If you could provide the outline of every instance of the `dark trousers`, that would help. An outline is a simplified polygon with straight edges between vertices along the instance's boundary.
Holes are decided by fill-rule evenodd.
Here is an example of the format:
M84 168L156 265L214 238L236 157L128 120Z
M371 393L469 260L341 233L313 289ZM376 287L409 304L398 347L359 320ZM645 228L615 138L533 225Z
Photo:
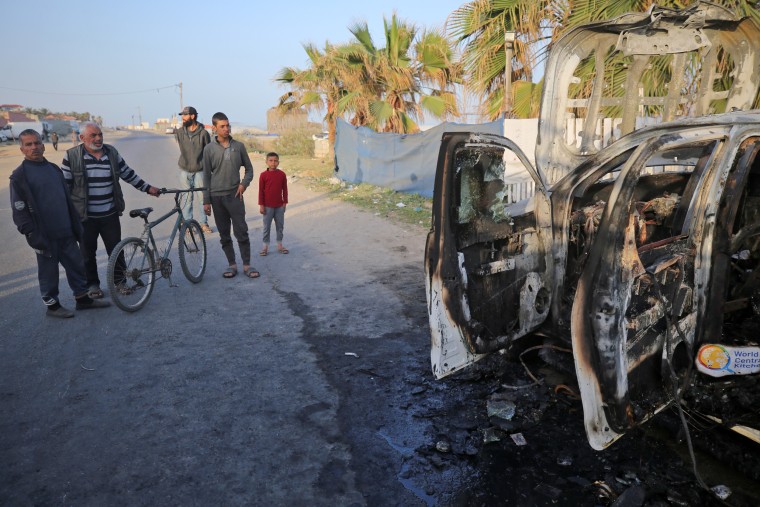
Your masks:
M240 198L236 198L233 194L221 196L211 196L211 203L213 212L220 237L221 246L230 265L235 264L235 255L230 232L232 227L239 248L241 257L244 265L250 265L250 242L248 234L248 228L245 216L246 215L244 201Z
M98 237L102 238L108 257L121 239L121 232L120 219L118 214L114 214L106 217L96 218L89 218L82 222L84 231L82 241L80 245L81 253L84 260L85 270L88 286L100 286L100 280L98 275L97 256ZM124 267L120 270L116 271L123 272Z
M58 302L59 288L59 264L63 266L66 274L68 283L75 297L80 296L87 293L85 270L80 250L73 236L56 240L50 240L50 257L37 254L39 284L42 298L46 305L51 306Z

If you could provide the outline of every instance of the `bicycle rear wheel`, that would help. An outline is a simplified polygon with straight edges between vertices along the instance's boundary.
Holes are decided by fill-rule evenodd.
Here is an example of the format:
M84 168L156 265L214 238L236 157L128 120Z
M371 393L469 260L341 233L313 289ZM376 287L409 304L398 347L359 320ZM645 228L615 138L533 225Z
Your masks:
M193 283L197 283L201 281L206 269L206 248L205 237L199 224L194 220L190 220L183 223L180 232L180 236L178 248L178 252L181 268L187 279Z
M132 237L123 239L113 250L108 262L107 273L107 280L110 294L113 301L118 307L127 312L135 312L144 306L152 293L156 271L154 253L143 240Z

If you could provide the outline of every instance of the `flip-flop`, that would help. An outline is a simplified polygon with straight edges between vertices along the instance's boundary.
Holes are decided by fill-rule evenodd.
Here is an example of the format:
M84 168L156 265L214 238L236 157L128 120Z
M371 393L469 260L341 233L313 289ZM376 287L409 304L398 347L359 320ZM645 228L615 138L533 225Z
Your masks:
M231 278L235 277L237 273L237 269L231 267L229 268L223 272L223 277L226 278Z
M289 250L288 249L283 247L284 248L279 248L278 251L281 254L288 254L289 252Z
M259 255L262 256L267 256L268 252L268 250L263 250L259 252Z
M104 297L104 293L101 289L97 288L98 289L90 289L88 293L88 296L92 299L100 299Z
M260 273L253 268L248 268L250 269L244 270L244 274L249 278L256 278L260 277Z

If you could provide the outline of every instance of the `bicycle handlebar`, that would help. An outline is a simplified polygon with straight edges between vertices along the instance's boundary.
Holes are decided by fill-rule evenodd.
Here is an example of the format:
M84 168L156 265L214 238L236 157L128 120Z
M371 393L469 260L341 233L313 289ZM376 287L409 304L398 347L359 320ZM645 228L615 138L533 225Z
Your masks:
M197 187L199 188L187 189L175 189L159 188L159 195L165 194L169 194L173 193L174 194L194 192L203 191L207 189L204 187Z

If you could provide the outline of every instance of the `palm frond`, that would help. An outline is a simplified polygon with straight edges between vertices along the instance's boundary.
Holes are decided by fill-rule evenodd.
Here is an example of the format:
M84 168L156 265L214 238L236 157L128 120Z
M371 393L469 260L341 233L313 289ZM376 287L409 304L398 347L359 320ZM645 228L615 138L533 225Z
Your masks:
M376 50L370 34L368 26L366 22L358 22L349 27L349 32L353 34L357 41L368 51L373 52Z

